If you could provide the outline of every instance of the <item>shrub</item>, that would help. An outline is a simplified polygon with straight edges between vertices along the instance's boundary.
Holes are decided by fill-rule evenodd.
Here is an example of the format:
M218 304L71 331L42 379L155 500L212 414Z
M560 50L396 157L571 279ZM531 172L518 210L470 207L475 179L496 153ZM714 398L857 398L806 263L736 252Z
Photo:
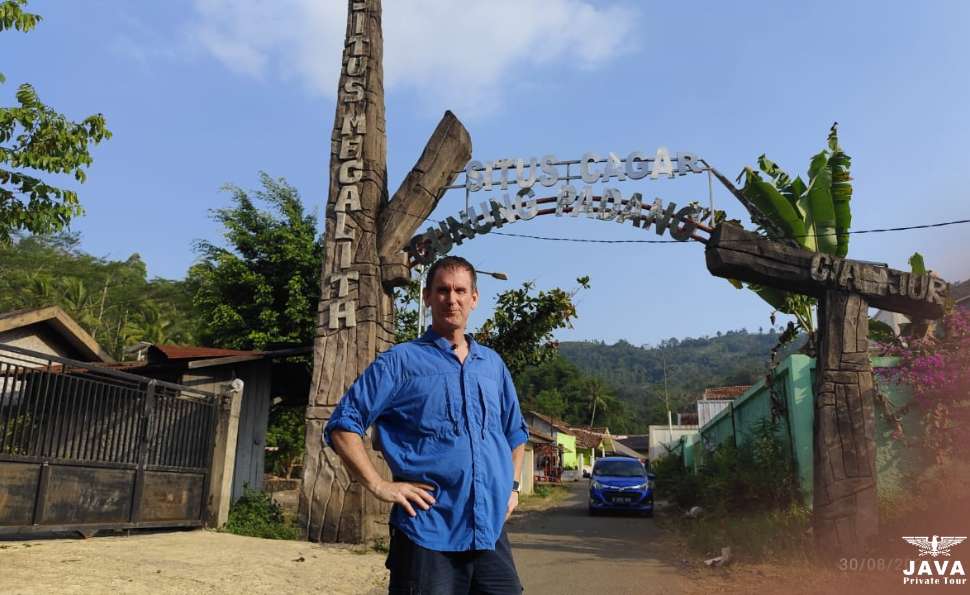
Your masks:
M782 510L800 502L799 486L791 454L785 441L779 438L778 422L764 420L753 428L747 439L739 446L728 440L708 453L697 474L685 468L679 452L673 451L653 464L651 469L656 476L657 494L659 498L667 499L686 509L697 504L711 511L742 512L754 510Z
M285 522L282 511L278 504L273 501L269 494L246 487L243 496L230 509L228 521L223 530L235 534L270 539L285 539L294 540L299 538L299 529Z

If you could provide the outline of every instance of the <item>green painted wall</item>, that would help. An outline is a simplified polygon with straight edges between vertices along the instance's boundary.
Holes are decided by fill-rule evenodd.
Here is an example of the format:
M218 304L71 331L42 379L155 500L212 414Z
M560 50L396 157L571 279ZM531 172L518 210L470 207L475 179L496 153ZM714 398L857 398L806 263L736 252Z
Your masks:
M795 353L774 369L773 384L779 403L783 403L788 415L779 416L779 437L790 445L805 503L810 504L812 499L813 471L813 426L814 420L813 391L815 360L807 356ZM762 379L702 428L697 436L683 442L683 457L685 466L696 471L703 464L705 456L710 449L729 440L741 445L748 439L752 430L760 420L770 418L772 409L771 392ZM895 498L904 491L907 478L926 464L926 454L918 448L908 447L891 436L893 430L877 406L876 423L877 449L877 478L879 493L882 498ZM877 374L877 387L897 409L913 399L907 388L880 382ZM902 420L905 435L914 436L921 431L919 415L910 411ZM873 368L891 367L895 362L888 358L873 358Z
M575 436L565 434L559 431L556 435L556 442L563 447L563 469L577 469L576 442Z

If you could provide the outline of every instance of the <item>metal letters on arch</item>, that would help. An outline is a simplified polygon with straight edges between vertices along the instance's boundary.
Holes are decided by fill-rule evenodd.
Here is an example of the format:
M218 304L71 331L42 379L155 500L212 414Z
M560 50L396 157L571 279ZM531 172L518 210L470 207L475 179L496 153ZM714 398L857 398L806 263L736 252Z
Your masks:
M605 159L594 153L586 153L580 160L560 161L553 155L525 160L502 159L488 162L471 161L464 171L465 181L446 189L463 188L468 192L501 190L503 195L480 202L478 208L469 205L455 216L450 216L412 238L406 248L411 266L429 264L463 242L520 220L530 220L539 215L580 216L619 223L629 222L635 227L648 230L652 225L659 236L668 231L674 240L683 241L690 239L698 223L710 217L710 211L693 202L679 209L675 203L664 204L660 198L645 203L641 193L635 191L627 199L617 187L606 187L597 195L592 184L632 180L667 178L707 171L701 160L692 153L679 152L672 158L666 148L660 147L652 158L639 151L632 151L624 160L611 152ZM535 186L550 188L562 182L555 196L536 198ZM506 191L514 184L520 189L513 194ZM578 189L572 184L575 179L585 184ZM578 166L579 174L572 174L573 166Z

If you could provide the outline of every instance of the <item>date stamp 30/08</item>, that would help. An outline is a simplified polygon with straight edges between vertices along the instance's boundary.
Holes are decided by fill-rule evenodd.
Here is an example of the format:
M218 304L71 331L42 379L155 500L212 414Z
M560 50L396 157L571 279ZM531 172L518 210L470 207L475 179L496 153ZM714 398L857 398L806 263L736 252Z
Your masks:
M904 560L900 558L870 558L840 558L838 562L838 570L848 572L860 572L893 570L897 571L902 570L904 564Z

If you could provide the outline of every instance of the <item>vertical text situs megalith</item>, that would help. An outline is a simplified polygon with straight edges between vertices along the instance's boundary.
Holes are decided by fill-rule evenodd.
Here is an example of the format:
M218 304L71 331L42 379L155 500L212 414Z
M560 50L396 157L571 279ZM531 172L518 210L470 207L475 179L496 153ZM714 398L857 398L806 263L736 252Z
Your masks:
M445 114L418 161L392 199L388 199L386 172L386 144L382 62L383 49L380 0L350 0L330 153L330 184L326 212L324 260L322 267L312 381L306 416L306 453L301 501L301 518L311 541L364 542L386 536L389 505L376 500L349 476L336 454L321 443L321 431L343 393L365 368L394 342L393 288L407 283L409 273L402 247L437 204L444 187L452 183L457 172L471 157L471 141L463 126L449 111ZM391 479L379 452L369 448L370 458L385 478Z

